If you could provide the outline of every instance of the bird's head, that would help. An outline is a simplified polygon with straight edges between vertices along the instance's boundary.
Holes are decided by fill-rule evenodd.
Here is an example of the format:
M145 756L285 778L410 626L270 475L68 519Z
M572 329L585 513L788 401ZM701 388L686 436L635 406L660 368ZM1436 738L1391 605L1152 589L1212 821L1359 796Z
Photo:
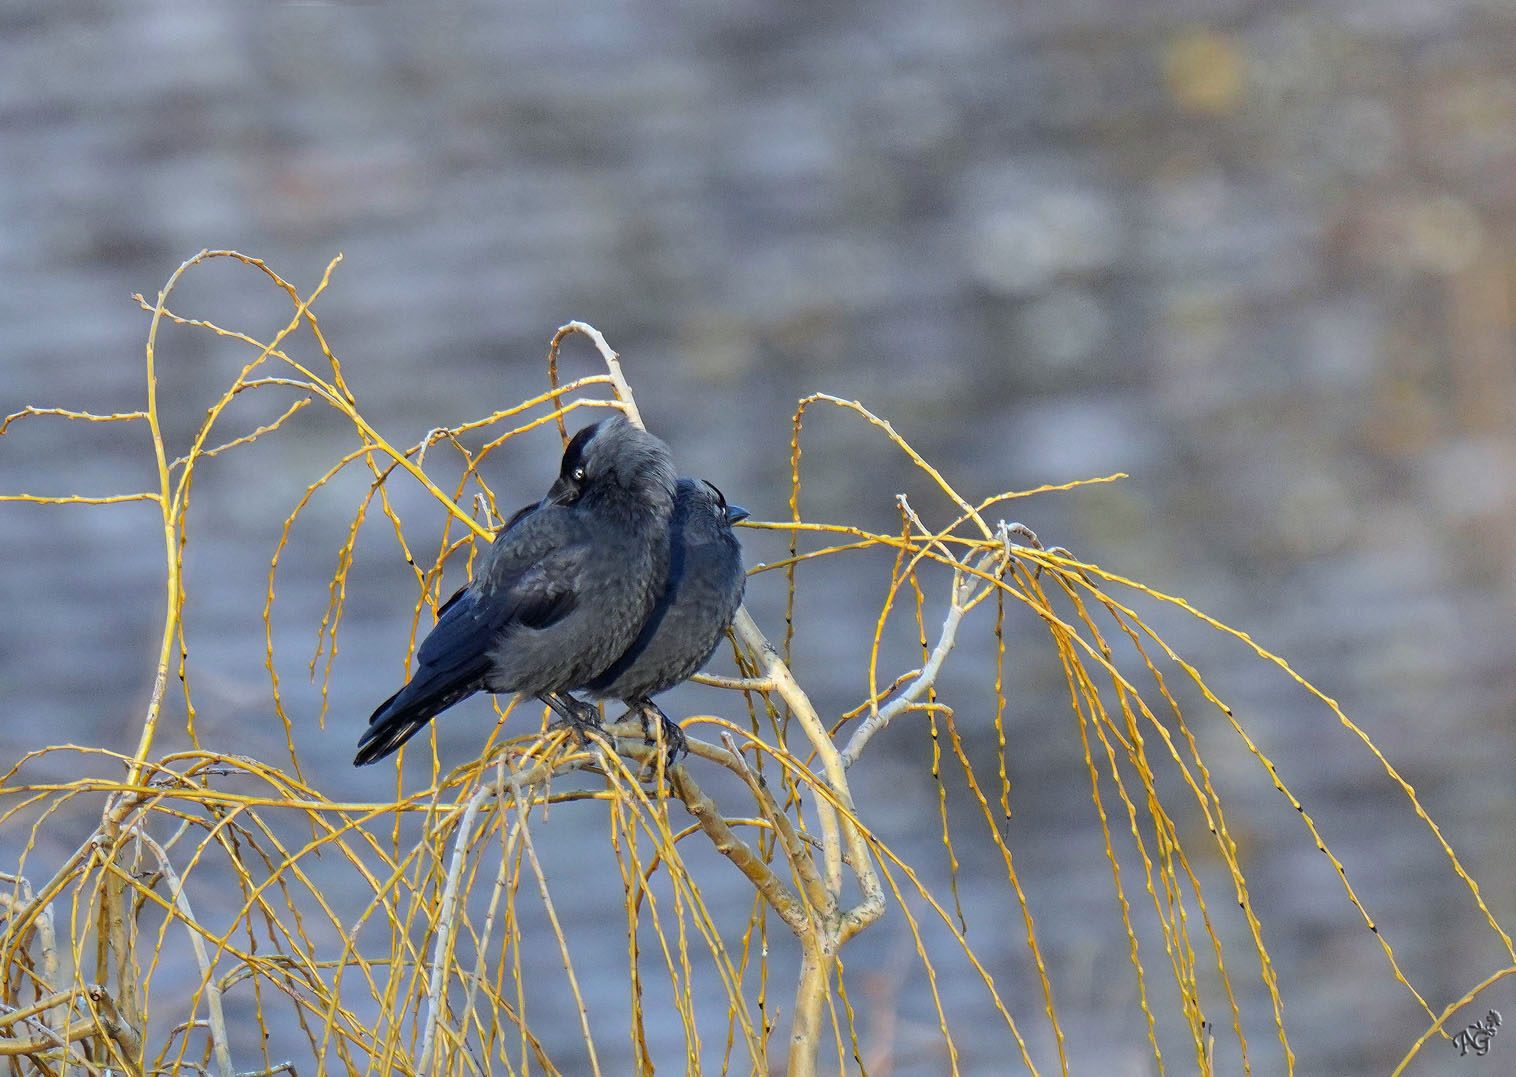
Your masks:
M673 504L676 475L670 451L663 441L632 424L623 414L617 414L577 431L564 452L559 475L542 504L573 504L586 495L616 491L629 495L646 505L667 511Z
M728 526L746 519L751 515L748 510L737 504L728 504L721 490L707 480L699 480L699 488L709 503L713 514L724 519Z

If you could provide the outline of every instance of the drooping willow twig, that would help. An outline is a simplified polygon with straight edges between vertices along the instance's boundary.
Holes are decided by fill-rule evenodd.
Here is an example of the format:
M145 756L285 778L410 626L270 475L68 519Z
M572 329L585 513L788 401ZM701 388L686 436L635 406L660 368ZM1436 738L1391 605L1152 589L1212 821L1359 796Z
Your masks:
M1346 899L1378 937L1389 969L1441 1032L1453 1009L1436 1012L1411 982L1311 816L1232 711L1120 595L1132 589L1239 640L1305 686L1369 749L1427 826L1507 954L1512 942L1411 787L1335 704L1249 638L1175 599L1078 559L996 514L1016 493L970 499L864 404L821 393L802 399L794 415L792 519L756 526L789 534L790 556L753 570L786 574L793 608L795 568L874 549L894 555L888 590L875 627L862 702L823 717L786 661L792 625L777 648L744 608L732 624L738 675L699 678L732 691L748 721L707 714L689 722L690 758L675 766L634 722L614 723L582 744L561 730L520 728L529 707L505 706L510 723L475 760L418 788L358 802L330 800L304 773L276 669L272 608L280 560L307 505L347 468L365 470L366 486L338 552L308 674L321 681L321 721L362 524L388 526L418 585L408 655L454 556L469 568L500 513L480 468L502 444L580 409L615 406L640 422L630 382L602 334L582 321L560 327L548 347L549 391L405 446L389 442L363 414L312 311L337 262L308 296L236 251L204 251L178 268L148 310L147 408L102 414L34 405L0 421L0 437L25 420L139 424L151 434L156 488L122 493L0 494L0 502L101 507L147 500L158 506L165 551L165 614L153 686L129 755L60 745L26 753L0 780L0 848L21 850L0 894L0 1055L41 1071L291 1073L285 1054L236 1069L237 1003L267 1036L279 999L321 1072L467 1073L558 1069L527 1012L535 996L523 973L522 901L536 900L570 996L589 1069L611 1068L571 952L572 930L532 831L558 803L603 804L625 889L634 1055L644 1071L654 1066L643 1022L644 960L664 965L690 1071L703 1065L693 949L701 948L727 999L726 1067L766 1072L775 1016L788 1008L787 1070L813 1074L828 1042L858 1058L888 1057L888 1044L860 1044L857 979L842 965L845 946L887 912L904 925L941 1030L943 1069L957 1071L959 1054L923 920L934 917L1032 1073L1035 1053L1004 1003L993 966L969 945L957 891L959 819L940 771L957 764L1017 906L1060 1069L1070 1070L1054 996L1057 980L1012 856L1002 634L1007 609L1027 610L1044 625L1063 670L1152 1058L1162 1067L1155 969L1169 966L1179 1022L1201 1072L1212 1072L1218 1027L1206 1016L1206 948L1245 1072L1253 1072L1236 977L1183 822L1161 796L1160 766L1181 782L1232 892L1278 1037L1283 1070L1294 1068L1279 986L1230 825L1196 737L1153 659L1172 660L1297 811L1308 837L1338 873ZM285 521L268 568L263 635L274 708L288 741L288 769L203 748L196 725L183 611L185 524L193 478L204 459L286 433L320 402L347 420L357 443L308 486ZM856 416L929 479L950 505L942 526L899 496L900 528L888 534L800 517L801 427L813 407ZM914 716L927 730L953 901L945 900L861 816L851 785L870 748ZM157 383L159 332L166 324L201 328L253 352L180 453L163 444ZM185 271L212 258L252 267L288 296L294 314L268 342L172 311L167 300ZM945 674L980 608L995 610L998 798L979 783ZM753 911L738 943L719 927L681 850L707 843L752 886ZM430 562L389 496L402 478L429 492L445 516ZM922 650L914 669L881 671L881 645L892 611L913 605ZM248 393L295 396L249 433L223 433L231 401ZM191 750L157 756L166 689L178 676ZM593 342L605 371L560 382L559 349L574 334ZM767 954L780 944L800 958L792 1005L772 1001ZM183 1010L147 1005L155 976L192 985ZM1150 689L1125 672L1100 627L1109 620L1153 683ZM308 329L327 367L296 360L289 337ZM444 486L427 469L439 453L457 453L462 473ZM948 577L941 621L926 613L936 572ZM469 922L469 897L488 886L484 926ZM1156 931L1165 960L1143 957L1144 930ZM88 833L57 837L87 804ZM61 760L66 779L27 776ZM73 850L41 868L41 846ZM335 896L323 881L337 872L348 889ZM676 827L668 808L677 803L690 818ZM792 937L775 943L773 921Z

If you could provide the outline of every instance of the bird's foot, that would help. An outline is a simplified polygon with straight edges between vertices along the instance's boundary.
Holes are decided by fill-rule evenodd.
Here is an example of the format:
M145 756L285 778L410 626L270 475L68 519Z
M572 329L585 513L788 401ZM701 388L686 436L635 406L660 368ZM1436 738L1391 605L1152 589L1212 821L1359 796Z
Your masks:
M643 700L632 705L631 710L636 711L642 726L645 743L652 746L658 742L652 727L651 720L655 715L661 724L663 741L665 745L665 769L671 768L680 761L681 756L688 754L688 742L682 727L671 719L655 704L648 700Z
M549 693L538 697L559 716L560 722L555 724L566 726L574 730L582 744L588 745L590 741L589 732L601 732L602 726L599 711L595 706L577 699L566 693Z

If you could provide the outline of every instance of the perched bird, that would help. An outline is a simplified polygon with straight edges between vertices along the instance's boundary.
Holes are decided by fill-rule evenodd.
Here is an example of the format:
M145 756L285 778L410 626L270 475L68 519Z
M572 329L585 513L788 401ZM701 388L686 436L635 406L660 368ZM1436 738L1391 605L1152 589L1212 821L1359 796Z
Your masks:
M559 696L593 680L631 646L665 588L670 557L669 526L674 507L676 475L667 445L618 414L578 431L564 452L559 476L541 503L522 510L494 537L475 579L452 596L439 611L437 623L418 649L416 672L400 690L376 709L358 745L355 765L371 764L395 751L438 713L479 690L536 695L568 718L579 714Z
M581 692L593 698L621 700L641 713L645 726L650 712L658 715L676 752L684 742L682 730L651 703L651 697L684 681L705 665L728 629L743 596L745 584L741 547L731 525L748 517L747 509L727 503L719 488L703 480L680 478L669 530L670 556L667 583L634 641L608 668L578 687Z

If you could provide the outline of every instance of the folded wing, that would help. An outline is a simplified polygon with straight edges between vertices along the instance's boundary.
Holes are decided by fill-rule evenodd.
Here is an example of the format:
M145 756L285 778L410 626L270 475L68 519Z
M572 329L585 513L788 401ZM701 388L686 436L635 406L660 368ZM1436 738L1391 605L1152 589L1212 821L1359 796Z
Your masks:
M579 597L574 585L581 575L576 569L591 551L572 531L566 531L564 515L549 508L537 513L518 513L492 546L481 578L459 590L439 609L438 621L417 651L417 669L406 685L376 709L359 744L355 765L364 765L392 753L439 713L465 697L486 687L496 654L513 632L542 630L573 612Z

